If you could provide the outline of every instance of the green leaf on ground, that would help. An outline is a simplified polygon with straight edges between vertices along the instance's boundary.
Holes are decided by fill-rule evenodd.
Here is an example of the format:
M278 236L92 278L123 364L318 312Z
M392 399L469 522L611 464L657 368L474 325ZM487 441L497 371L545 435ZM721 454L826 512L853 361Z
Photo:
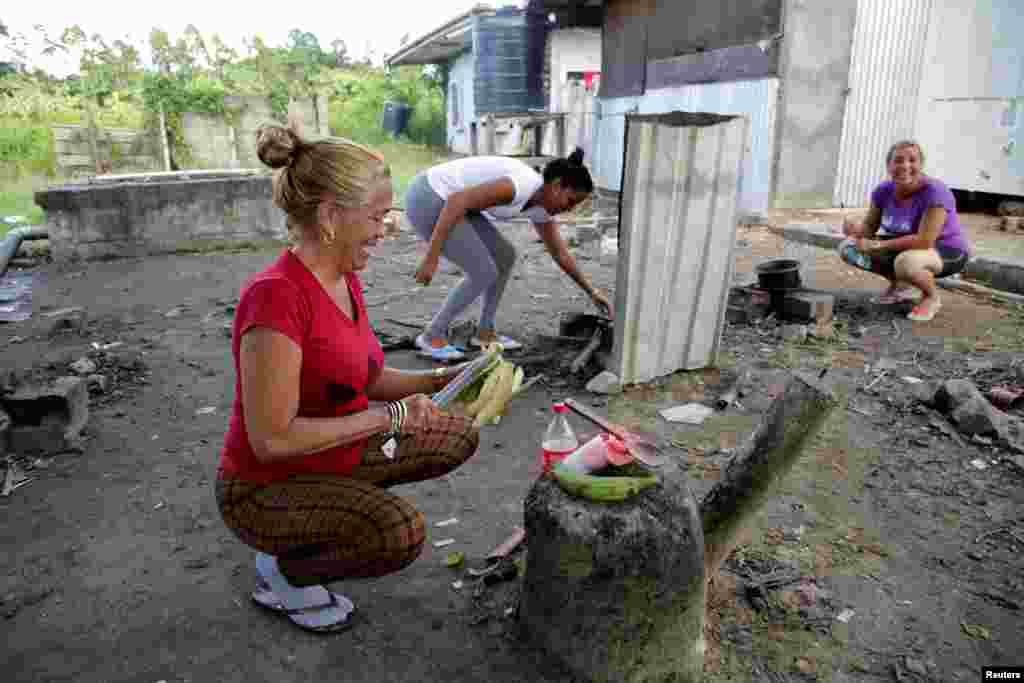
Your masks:
M991 635L990 630L982 626L968 624L961 622L962 629L968 636L977 639L991 640Z

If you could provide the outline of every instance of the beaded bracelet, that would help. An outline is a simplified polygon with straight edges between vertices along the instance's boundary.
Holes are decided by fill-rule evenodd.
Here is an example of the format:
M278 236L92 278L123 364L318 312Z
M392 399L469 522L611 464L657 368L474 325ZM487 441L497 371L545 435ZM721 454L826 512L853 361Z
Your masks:
M389 433L394 436L398 436L401 432L407 412L407 409L403 401L388 402L387 406L391 422L391 427Z

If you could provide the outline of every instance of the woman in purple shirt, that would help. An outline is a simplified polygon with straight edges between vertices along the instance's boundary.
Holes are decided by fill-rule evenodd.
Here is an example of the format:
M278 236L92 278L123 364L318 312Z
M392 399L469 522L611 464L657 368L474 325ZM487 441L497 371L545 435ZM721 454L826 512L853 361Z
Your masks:
M886 158L890 180L880 183L872 193L869 213L862 223L856 224L844 220L843 232L848 238L839 247L839 254L844 261L859 268L884 276L890 281L890 287L877 299L878 303L889 304L920 300L907 317L913 321L930 321L942 306L934 280L960 272L966 265L971 249L959 220L953 195L941 181L923 174L924 154L918 142L900 141L891 146Z

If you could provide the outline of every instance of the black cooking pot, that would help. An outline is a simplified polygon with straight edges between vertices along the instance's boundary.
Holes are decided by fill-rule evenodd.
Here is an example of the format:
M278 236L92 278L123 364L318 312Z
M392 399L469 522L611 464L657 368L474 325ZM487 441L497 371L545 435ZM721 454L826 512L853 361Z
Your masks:
M775 259L757 265L756 270L758 277L759 288L770 291L779 291L801 289L800 262L793 259Z

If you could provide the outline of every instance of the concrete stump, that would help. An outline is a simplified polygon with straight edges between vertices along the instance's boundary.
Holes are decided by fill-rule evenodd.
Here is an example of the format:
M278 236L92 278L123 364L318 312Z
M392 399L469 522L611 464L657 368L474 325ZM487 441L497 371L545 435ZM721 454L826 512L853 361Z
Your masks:
M27 384L19 386L11 393L0 396L0 407L8 412L13 423L8 430L8 446L12 452L43 454L57 453L65 449L73 443L88 420L88 395L86 382L82 378L66 376L44 384Z
M688 486L685 472L671 461L657 470L661 483L621 503L601 504L568 495L549 474L536 481L525 501L525 522L528 553L519 614L524 636L562 662L578 676L588 681L637 683L665 681L680 683L700 680L703 667L705 599L704 538L697 504Z

